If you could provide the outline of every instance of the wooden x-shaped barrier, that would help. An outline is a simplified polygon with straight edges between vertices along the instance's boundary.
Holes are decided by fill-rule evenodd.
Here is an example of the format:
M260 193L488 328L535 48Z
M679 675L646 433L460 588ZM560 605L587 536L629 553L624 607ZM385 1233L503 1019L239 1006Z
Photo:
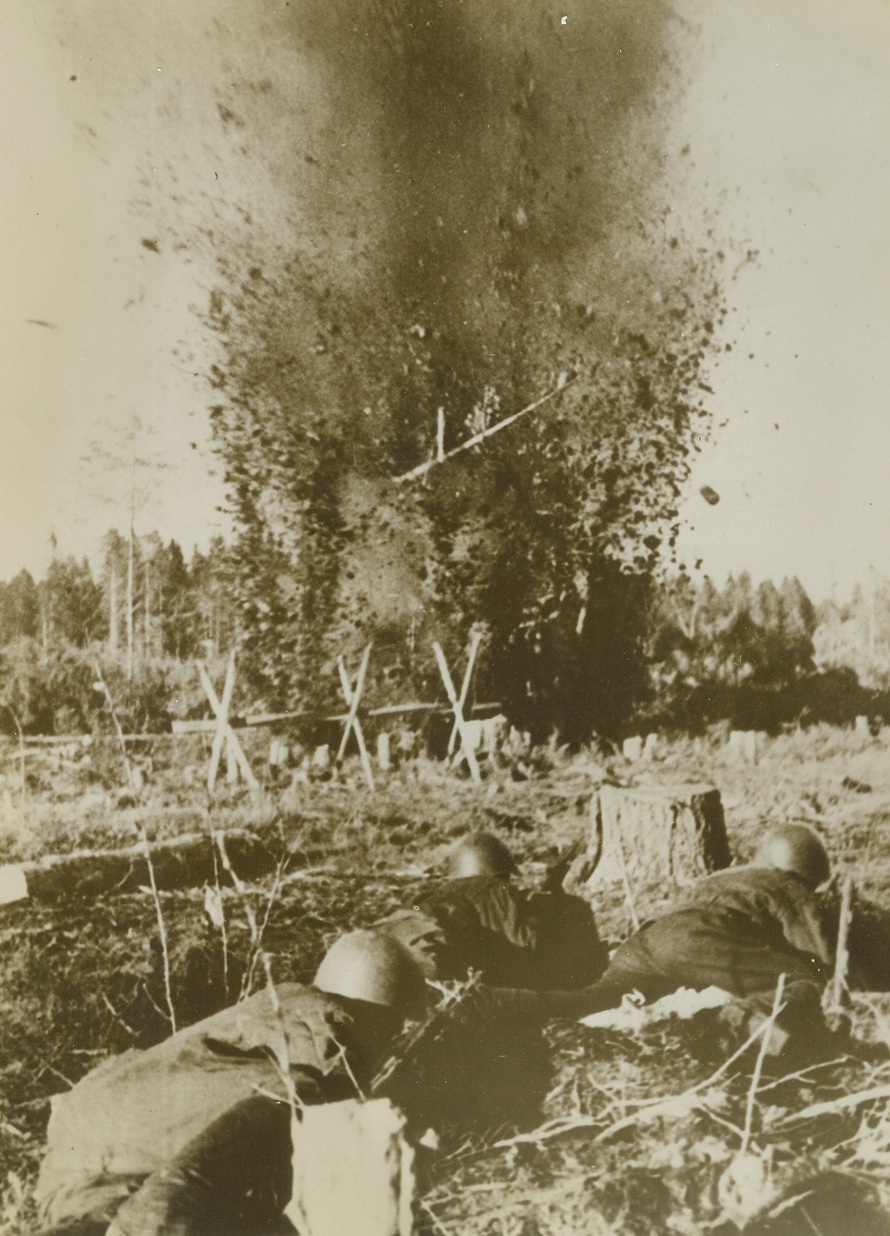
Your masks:
M462 712L465 707L472 680L476 657L481 641L481 636L480 632L474 632L472 639L466 668L459 697L459 704ZM459 734L459 728L456 720L450 735L447 751L449 756L453 756Z
M472 674L472 668L478 646L478 636L473 642L460 698L456 693L447 662L439 642L433 642L433 647L439 668L455 718L455 728L461 739L461 755L466 759L472 779L476 782L481 782L481 775L472 737L468 730L463 711Z
M213 791L224 744L229 758L229 781L235 781L239 771L251 789L258 789L259 785L229 720L229 715L235 680L235 660L233 652L229 659L221 701L217 696L205 666L198 661L198 672L202 685L217 719L217 726L214 736L207 779L208 791Z
M358 710L364 685L371 648L370 642L365 648L354 687L351 682L342 657L338 658L338 667L342 691L349 710L336 761L341 762L344 756L351 732L355 734L365 778L371 790L375 790L375 785L371 763L365 744L360 722L358 718Z

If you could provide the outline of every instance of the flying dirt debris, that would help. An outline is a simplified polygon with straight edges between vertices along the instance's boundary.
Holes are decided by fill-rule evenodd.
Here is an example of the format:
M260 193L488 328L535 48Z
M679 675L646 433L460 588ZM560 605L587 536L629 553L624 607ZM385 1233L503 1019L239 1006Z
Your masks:
M709 505L715 506L720 502L720 494L710 486L706 485L701 487L699 491L701 495Z

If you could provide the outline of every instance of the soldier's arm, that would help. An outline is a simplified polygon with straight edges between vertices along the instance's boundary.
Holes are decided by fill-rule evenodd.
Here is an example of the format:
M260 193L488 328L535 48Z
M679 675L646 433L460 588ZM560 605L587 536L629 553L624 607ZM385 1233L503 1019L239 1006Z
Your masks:
M774 913L781 925L785 939L792 948L809 956L815 957L825 966L829 968L833 965L834 951L825 924L824 914L815 896L802 887L799 896L773 902Z
M289 1200L292 1179L291 1114L288 1104L257 1094L238 1103L214 1121L167 1164L149 1177L138 1191L120 1208L106 1236L147 1236L150 1232L170 1236L208 1236L238 1231L261 1234L272 1229Z
M594 985L576 990L530 990L515 988L479 987L479 999L488 1010L496 1015L510 1019L542 1024L551 1020L576 1020L619 1003L612 991Z

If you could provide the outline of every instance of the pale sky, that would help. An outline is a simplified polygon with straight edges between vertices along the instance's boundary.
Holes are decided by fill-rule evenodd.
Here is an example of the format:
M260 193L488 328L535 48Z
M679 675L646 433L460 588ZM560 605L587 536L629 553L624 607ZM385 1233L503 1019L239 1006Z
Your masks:
M864 580L870 564L890 575L890 137L890 4L860 0L845 6L821 0L732 0L705 7L704 33L686 116L699 176L727 190L721 226L760 250L759 264L743 269L731 294L739 345L713 371L717 419L729 419L695 466L694 480L721 493L720 505L708 506L692 487L682 547L714 575L747 567L755 577L796 573L816 596L827 595L835 580L845 593L853 580Z
M712 368L716 420L725 423L697 461L687 503L682 552L715 576L747 568L755 578L797 573L816 598L865 576L870 564L890 576L890 229L890 2L883 0L674 0L673 8L701 26L685 108L677 123L676 141L690 141L697 180L675 204L678 213L703 194L715 202L720 231L761 251L758 263L741 270L729 298L736 310L726 330L735 347ZM4 0L0 13L0 374L0 579L24 567L43 573L53 529L62 553L90 554L109 525L126 525L126 480L80 464L92 443L140 417L157 428L149 450L165 459L153 503L139 512L136 530L177 537L187 553L226 525L214 511L223 495L208 446L206 388L171 358L177 342L194 343L197 327L189 306L204 299L199 269L139 243L152 237L151 215L172 189L163 160L149 169L143 153L163 151L173 105L179 126L199 128L235 47L203 38L209 15L232 12L235 0L136 0L122 7L109 0ZM222 191L206 151L195 145L184 174L209 194ZM718 506L708 506L696 491L706 483L722 495ZM142 194L145 217L135 215L130 203Z

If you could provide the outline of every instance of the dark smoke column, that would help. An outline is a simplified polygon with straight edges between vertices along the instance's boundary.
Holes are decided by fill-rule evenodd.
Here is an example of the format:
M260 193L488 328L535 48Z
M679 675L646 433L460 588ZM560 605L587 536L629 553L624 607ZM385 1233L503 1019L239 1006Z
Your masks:
M458 647L473 622L490 632L488 684L521 723L578 737L592 726L614 730L640 683L636 646L648 575L673 542L677 500L696 432L706 429L699 386L722 307L716 255L688 236L669 206L684 157L670 146L670 109L678 94L686 28L660 0L579 4L561 11L530 2L303 3L263 11L263 34L276 49L273 74L239 83L240 112L222 115L231 138L277 187L278 216L242 203L241 224L215 227L220 276L207 315L219 343L215 427L239 526L243 612L254 673L279 703L335 689L335 653L377 635L376 668L424 689L433 634ZM444 409L446 451L554 387L560 373L578 375L566 392L500 435L430 471L423 482L396 486L392 481L436 450L437 409Z

